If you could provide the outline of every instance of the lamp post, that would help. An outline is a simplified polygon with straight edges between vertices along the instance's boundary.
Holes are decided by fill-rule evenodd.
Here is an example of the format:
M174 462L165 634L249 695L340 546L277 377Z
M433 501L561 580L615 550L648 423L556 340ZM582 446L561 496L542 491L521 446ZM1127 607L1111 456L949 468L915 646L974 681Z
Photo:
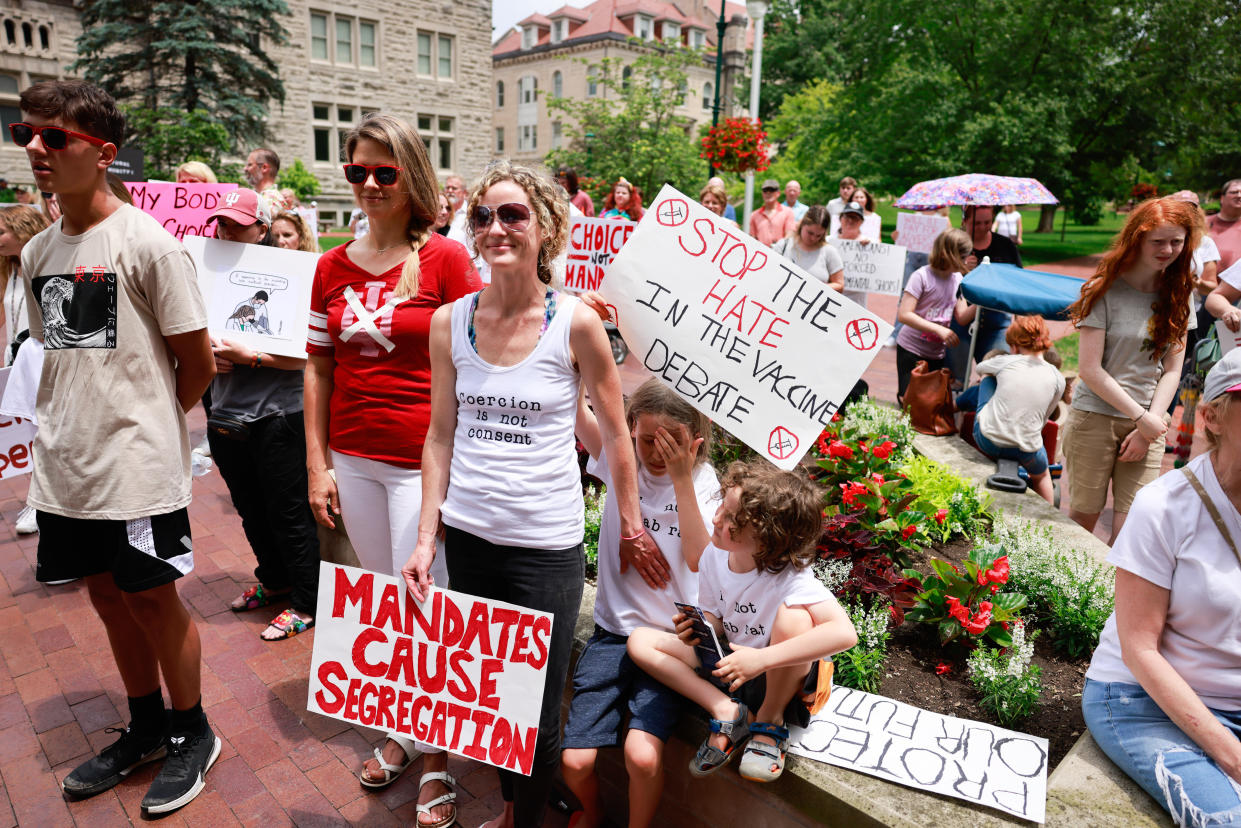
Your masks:
M748 15L755 23L755 30L752 73L750 93L750 120L758 121L762 62L762 50L764 26L764 20L769 4L764 0L747 0L746 5ZM746 172L744 214L742 229L748 232L750 219L752 212L752 202L754 187L754 169Z
M713 128L718 126L721 107L721 82L724 42L727 26L725 18L725 0L721 0L719 17L716 24L717 32L717 46L713 103ZM709 161L709 178L714 177L716 172L716 168L712 157Z

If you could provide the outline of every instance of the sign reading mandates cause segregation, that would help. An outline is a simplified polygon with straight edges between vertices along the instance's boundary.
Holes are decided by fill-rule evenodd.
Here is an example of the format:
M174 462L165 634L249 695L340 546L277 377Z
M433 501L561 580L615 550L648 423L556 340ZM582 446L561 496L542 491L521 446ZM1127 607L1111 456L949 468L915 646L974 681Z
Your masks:
M360 569L322 562L307 709L346 722L393 731L462 756L526 775L531 773L553 620L550 614L435 587L420 605L400 579Z
M665 186L610 266L600 289L628 346L648 369L695 407L782 469L794 467L841 405L890 332L892 327L670 186Z

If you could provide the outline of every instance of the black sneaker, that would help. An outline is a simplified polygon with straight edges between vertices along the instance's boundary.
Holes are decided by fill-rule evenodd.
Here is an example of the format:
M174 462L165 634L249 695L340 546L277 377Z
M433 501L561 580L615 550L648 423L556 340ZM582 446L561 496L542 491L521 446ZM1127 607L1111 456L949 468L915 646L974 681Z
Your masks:
M152 736L139 735L130 728L107 728L105 732L122 734L119 739L96 756L79 765L62 781L62 790L73 798L84 798L106 791L121 782L131 771L145 763L157 760L165 756L165 733L158 733Z
M204 719L202 729L198 734L183 732L170 735L167 740L167 757L141 804L143 812L147 814L161 814L173 811L189 803L205 788L204 776L218 757L221 749L221 742Z

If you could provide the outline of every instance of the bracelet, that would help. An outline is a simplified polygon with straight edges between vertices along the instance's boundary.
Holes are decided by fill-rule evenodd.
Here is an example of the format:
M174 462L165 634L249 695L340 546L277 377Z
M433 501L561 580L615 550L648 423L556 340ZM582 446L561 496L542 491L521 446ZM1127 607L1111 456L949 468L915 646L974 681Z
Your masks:
M636 540L646 533L645 528L638 533L632 536L626 536L622 535L621 538L622 541L632 541Z
M255 353L250 362L250 367L254 368L258 368L262 367L262 356L261 352L255 352Z

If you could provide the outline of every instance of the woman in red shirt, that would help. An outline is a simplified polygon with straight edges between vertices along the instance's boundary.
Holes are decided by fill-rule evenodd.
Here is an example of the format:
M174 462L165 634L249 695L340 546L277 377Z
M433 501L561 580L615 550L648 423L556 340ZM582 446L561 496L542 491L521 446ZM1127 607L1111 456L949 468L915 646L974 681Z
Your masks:
M312 290L305 397L309 498L317 521L331 528L335 515L342 515L363 568L396 576L416 543L421 500L421 457L430 415L431 368L427 343L434 310L482 287L466 248L432 231L439 207L437 182L423 144L409 123L379 113L365 119L347 135L345 174L370 225L369 234L325 253L318 265ZM417 826L449 826L457 816L445 753L418 743L425 756ZM415 755L415 741L391 732L386 743L363 767L359 780L369 788L381 788L393 783ZM436 574L436 583L448 584L447 570Z

